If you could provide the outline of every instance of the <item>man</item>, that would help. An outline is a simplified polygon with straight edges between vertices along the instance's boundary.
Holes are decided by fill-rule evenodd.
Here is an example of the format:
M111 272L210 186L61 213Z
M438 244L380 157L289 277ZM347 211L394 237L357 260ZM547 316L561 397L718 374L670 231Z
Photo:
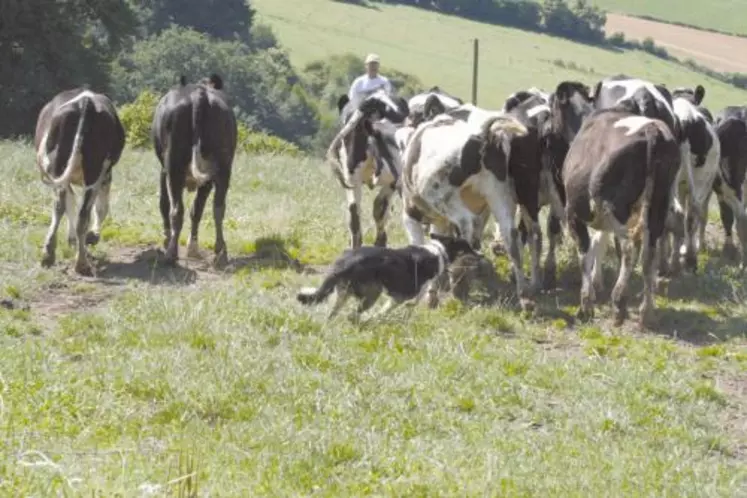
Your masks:
M389 95L392 95L392 87L390 81L385 77L378 74L380 61L378 55L372 53L367 56L365 60L366 74L361 75L353 81L348 94L350 100L356 106L369 95L378 90L383 88Z

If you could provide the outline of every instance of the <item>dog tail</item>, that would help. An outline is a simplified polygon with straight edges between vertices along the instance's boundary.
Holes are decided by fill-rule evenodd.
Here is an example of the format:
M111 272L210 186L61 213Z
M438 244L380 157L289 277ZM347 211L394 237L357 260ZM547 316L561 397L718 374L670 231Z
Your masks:
M297 295L297 300L304 305L311 305L320 303L326 300L334 290L338 280L336 274L330 274L318 288L303 288Z

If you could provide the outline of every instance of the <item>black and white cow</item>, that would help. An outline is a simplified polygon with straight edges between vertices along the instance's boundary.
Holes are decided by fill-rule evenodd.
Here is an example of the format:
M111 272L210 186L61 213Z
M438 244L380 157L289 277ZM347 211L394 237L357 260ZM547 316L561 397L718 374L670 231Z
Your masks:
M405 121L395 132L395 139L401 155L403 154L408 142L415 130L419 125L463 104L462 100L441 90L437 85L426 91L412 96L407 102L409 114Z
M674 111L678 118L682 134L681 148L682 160L675 185L675 194L685 211L685 224L684 229L685 243L683 248L675 247L675 256L680 252L684 252L686 265L695 272L697 266L697 254L700 245L704 240L704 232L707 221L708 202L714 181L719 174L720 152L720 143L714 126L709 118L710 114L701 104L705 91L700 85L694 89L676 88L672 93ZM701 235L699 240L695 238L696 230ZM673 258L676 267L679 258Z
M736 218L736 226L742 252L742 264L747 266L747 215L745 211L744 192L747 187L747 106L730 106L717 113L715 120L715 125L721 148L720 175L715 179L713 189L719 200L720 215L725 234L723 252L727 257L736 258L737 252L733 241L732 228Z
M72 245L77 245L75 272L84 275L91 275L93 271L86 252L86 243L93 245L99 242L101 226L109 211L109 198L112 179L112 169L119 160L125 144L125 132L112 101L105 95L94 92L87 88L77 88L59 93L42 108L38 117L35 134L36 160L43 182L56 190L51 223L44 244L43 267L51 266L55 261L57 233L63 214L68 217L68 242ZM81 207L76 213L76 202L72 185L83 187ZM93 205L95 204L94 223L91 231L87 233Z
M531 238L530 251L532 258L533 289L539 286L539 260L541 252L541 234L538 217L540 208L550 205L547 227L549 242L549 249L544 268L545 286L551 289L556 284L556 263L555 252L561 236L561 221L564 217L563 207L565 198L562 180L562 166L569 147L586 116L593 111L588 87L579 81L562 81L551 94L534 89L513 94L504 104L504 111L514 116L528 128L528 134L514 139L509 170L510 175L513 180L518 202L521 207L522 217L519 227L523 242Z
M360 209L363 183L371 189L378 186L380 190L374 200L373 213L376 226L375 246L386 246L387 242L386 228L392 194L399 188L398 182L401 171L401 157L395 137L396 125L404 122L408 114L407 103L403 98L389 96L385 91L378 91L364 99L355 109L351 104L346 94L337 99L342 127L331 143L326 156L336 177L345 190L348 204L351 247L356 248L362 246L362 236L360 224Z
M563 176L566 198L566 215L570 231L578 246L582 277L581 300L579 311L580 318L592 317L596 290L602 285L602 263L608 234L613 233L622 243L620 272L611 298L616 308L615 324L620 325L627 316L627 287L635 262L635 245L642 244L643 301L640 308L642 322L648 322L654 309L655 256L658 239L663 235L673 186L681 161L679 143L665 122L639 115L629 101L615 107L596 111L587 118L569 149L563 168Z
M477 131L467 123L454 118L440 117L418 127L406 150L403 171L403 222L411 244L421 244L425 242L424 222L432 224L432 231L448 236L455 228L459 236L478 249L486 213L492 213L507 245L517 287L517 293L524 308L531 307L532 302L526 288L514 218L516 210L515 194L509 175L509 164L513 137L526 135L527 129L512 115L493 116ZM429 302L432 306L436 301L436 287L429 288Z
M226 263L228 258L223 232L223 222L237 140L237 122L227 94L223 90L223 82L219 75L213 73L208 80L189 85L183 75L179 83L161 98L155 112L152 124L152 135L156 154L162 166L160 182L160 210L163 222L166 263L175 263L178 258L178 245L184 217L183 190L197 191L191 210L191 230L187 253L191 257L199 257L198 236L199 226L206 202L214 185L213 212L216 233L214 265L220 266Z

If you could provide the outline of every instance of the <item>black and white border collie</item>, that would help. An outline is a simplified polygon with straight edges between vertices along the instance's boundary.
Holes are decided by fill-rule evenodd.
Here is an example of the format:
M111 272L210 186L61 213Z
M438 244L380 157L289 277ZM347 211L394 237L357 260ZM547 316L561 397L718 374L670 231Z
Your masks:
M334 317L350 297L354 296L358 301L358 307L350 318L355 321L376 303L382 292L386 291L391 300L380 310L379 315L383 315L405 302L421 296L428 282L441 275L455 259L464 254L476 254L467 241L463 239L433 234L424 245L410 245L399 248L368 246L345 250L339 258L334 262L321 285L317 288L304 288L297 295L297 300L304 305L311 305L324 302L333 291L337 290L336 299L327 319Z

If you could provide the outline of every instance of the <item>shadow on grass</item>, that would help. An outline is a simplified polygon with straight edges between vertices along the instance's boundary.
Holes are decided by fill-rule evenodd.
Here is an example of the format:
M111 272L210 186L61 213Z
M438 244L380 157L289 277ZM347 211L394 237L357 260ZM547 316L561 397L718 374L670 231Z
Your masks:
M230 260L224 271L232 274L244 269L257 270L272 268L273 269L291 269L297 272L301 272L306 269L297 259L291 256L282 237L274 236L258 238L252 245L254 251L250 254L242 254L235 257Z
M107 258L99 261L97 267L96 280L105 283L109 281L138 280L155 285L188 285L194 283L197 279L197 271L183 266L181 264L171 265L163 263L163 252L156 248L149 248L144 250L125 251L118 255L117 260L112 261Z
M365 0L331 0L336 3L341 3L361 7L372 10L380 11L380 8L378 6L374 5L369 2Z

